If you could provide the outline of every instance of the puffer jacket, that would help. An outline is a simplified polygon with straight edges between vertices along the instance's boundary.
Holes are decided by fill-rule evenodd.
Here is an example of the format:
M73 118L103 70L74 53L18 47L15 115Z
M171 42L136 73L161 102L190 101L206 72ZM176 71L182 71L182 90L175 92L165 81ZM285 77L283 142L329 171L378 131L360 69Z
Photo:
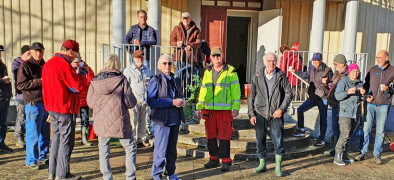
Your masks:
M344 76L338 83L335 92L335 97L339 102L339 116L342 117L353 118L357 118L361 117L361 102L364 98L363 97L358 89L358 88L363 86L362 82L358 79L354 80L351 80L348 76ZM355 94L348 94L348 90L355 87L357 90Z
M284 72L277 68L276 67L276 72L273 78L277 78L275 82L272 89L273 90L271 95L268 95L268 88L266 83L265 74L264 76L265 67L259 70L255 75L252 80L250 91L248 98L248 113L249 117L256 116L256 112L265 118L272 118L272 116L277 109L281 109L284 114L287 110L287 109L290 104L292 97L292 91L291 86Z
M335 85L334 88L330 89L328 96L328 105L330 105L332 107L338 107L339 103L339 101L335 98L335 94L336 86L340 80L344 77L348 75L347 70L348 72L348 67L346 67L342 72L336 71L335 70L334 74L332 78L332 82L331 83Z
M117 138L123 138L128 139L132 138L133 133L128 110L132 108L136 105L136 99L128 82L121 72L111 69L103 69L92 81L88 91L87 102L89 106L93 109L93 115L95 127L95 134L100 137Z
M184 46L189 45L192 47L193 51L193 60L192 62L197 62L197 56L199 47L200 49L201 43L201 33L199 29L196 25L194 21L191 21L190 26L191 27L187 30L186 29L182 23L180 21L179 25L175 26L171 34L170 39L170 45L173 46L177 46L177 41L182 41ZM188 56L188 61L191 62L191 58L192 58L191 54L191 50L187 51L187 52L180 48L176 48L174 52L174 60L176 60L181 61L179 60L185 61L185 59L181 59L183 55L185 58L186 52ZM190 32L186 34L186 31Z
M5 78L3 77L8 76L7 69L6 65L3 63L1 59L0 60L0 100L4 98L5 99L9 100L12 96L12 87L11 83L4 83L4 80L1 78Z

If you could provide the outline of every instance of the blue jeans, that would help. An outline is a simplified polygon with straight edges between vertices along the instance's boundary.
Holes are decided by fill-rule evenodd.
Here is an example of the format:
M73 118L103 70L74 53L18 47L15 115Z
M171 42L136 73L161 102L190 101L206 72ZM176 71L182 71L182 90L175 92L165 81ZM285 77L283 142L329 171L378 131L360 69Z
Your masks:
M261 159L265 158L267 154L267 150L266 141L268 132L267 128L271 129L269 130L270 136L274 146L275 154L278 155L283 155L285 151L284 148L283 138L284 124L284 119L282 118L275 118L267 119L260 115L261 114L255 113L257 114L256 119L256 123L255 127L256 133L256 146L257 150L256 153L259 159Z
M364 141L362 151L360 152L364 154L368 152L368 147L370 138L371 130L374 124L374 119L376 119L376 134L374 148L373 154L374 156L378 156L382 153L383 147L385 128L385 126L390 107L389 105L375 105L367 103L367 114L366 119L364 122L363 132L364 134Z
M26 125L26 165L37 164L37 161L42 161L47 159L47 155L49 150L50 136L50 124L46 120L49 114L45 110L44 106L42 102L36 102L35 105L31 105L31 103L26 104L25 106L26 122L25 127Z
M320 135L318 140L320 141L325 139L325 137L327 126L327 108L328 110L327 100L325 99L320 99L316 101L312 101L312 100L308 98L297 110L297 114L298 124L297 123L298 128L304 128L304 112L305 112L312 108L316 106L318 106L319 111L320 129Z
M166 170L165 175L170 176L175 173L176 165L175 165L177 157L177 145L179 129L179 125L173 126L163 126L155 124L154 127L155 136L154 147L154 156L152 168L152 175L154 180L161 180L162 178L163 169L165 166Z
M4 99L0 99L0 144L4 144L4 141L6 137L7 127L7 120L8 112L10 101L8 99L2 98Z
M339 107L332 107L332 124L333 136L338 136L340 135L339 128Z
M81 126L84 127L88 128L89 126L89 107L87 106L82 106L84 107L80 107L80 114L81 122Z

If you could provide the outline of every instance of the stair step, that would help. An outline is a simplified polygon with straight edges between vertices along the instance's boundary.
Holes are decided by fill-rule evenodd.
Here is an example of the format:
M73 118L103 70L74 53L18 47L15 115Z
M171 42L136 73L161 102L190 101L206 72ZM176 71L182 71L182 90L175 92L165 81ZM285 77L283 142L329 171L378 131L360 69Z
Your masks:
M256 138L254 126L250 125L252 127L242 127L233 125L234 127L234 132L232 136L233 138L238 139L254 139ZM205 125L200 123L201 124L193 124L188 126L188 130L193 133L203 135L205 135ZM284 128L284 137L291 136L292 132L293 134L296 128L296 124L292 123L285 123ZM243 120L235 120L232 122L238 122Z
M308 146L307 146L300 148L285 148L285 153L283 157L283 159L291 159L309 156L309 155L313 155L321 153L325 150L329 149L328 148L324 146L313 146L313 143L309 143ZM185 156L201 158L209 158L209 153L207 148L199 147L195 147L188 145L178 143L177 150L178 154L184 155ZM242 161L247 160L258 160L258 156L257 156L255 151L249 151L231 150L230 153L230 157L234 160L238 160ZM267 152L267 159L274 159L275 155L276 154L272 151Z
M207 141L205 137L193 134L186 134L184 135L179 135L178 138L178 142L187 145L189 145L197 147L207 147ZM307 133L305 137L294 137L290 136L284 138L284 144L285 148L303 147L307 145L310 141L311 137L309 133ZM255 150L256 148L256 139L234 139L236 140L231 140L231 147L229 147L233 150ZM269 150L273 150L274 148L273 144L271 139L267 139L267 149Z

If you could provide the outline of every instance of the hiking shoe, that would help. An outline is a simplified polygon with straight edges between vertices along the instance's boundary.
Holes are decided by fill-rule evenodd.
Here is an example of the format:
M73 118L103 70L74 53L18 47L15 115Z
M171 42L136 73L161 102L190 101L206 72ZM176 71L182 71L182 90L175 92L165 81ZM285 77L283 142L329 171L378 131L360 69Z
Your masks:
M38 170L40 169L40 166L37 164L29 164L31 165L27 165L25 166L31 169Z
M55 175L53 174L49 174L48 179L51 180L55 180Z
M376 164L383 164L382 159L381 161L381 156L374 156L374 160Z
M230 162L226 163L222 163L222 167L221 170L224 171L229 171L230 170L230 166L233 164Z
M316 146L324 146L325 144L324 140L319 140L313 145Z
M354 160L356 161L360 161L364 160L366 155L362 153L360 154L357 156L356 156Z
M55 180L77 180L81 179L81 176L79 176L71 174L67 174L66 177L56 177Z
M18 139L16 143L16 147L19 148L24 148L26 144L24 140L22 139Z
M207 168L213 168L221 166L220 165L219 160L214 160L210 159L208 163L204 164L204 167Z
M305 137L305 131L300 129L297 129L295 133L292 134L292 136L299 137Z
M42 159L44 160L39 160L38 163L41 164L49 164L49 160L47 159Z
M6 145L5 144L1 144L0 147L0 151L3 152L7 153L11 153L14 151Z
M174 174L170 176L167 176L167 180L180 180L178 176L175 174Z

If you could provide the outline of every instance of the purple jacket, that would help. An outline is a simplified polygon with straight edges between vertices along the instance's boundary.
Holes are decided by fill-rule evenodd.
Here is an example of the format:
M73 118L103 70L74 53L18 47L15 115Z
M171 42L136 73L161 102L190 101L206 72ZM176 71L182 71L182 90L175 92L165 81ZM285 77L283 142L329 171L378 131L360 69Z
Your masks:
M24 61L20 58L22 57L18 57L15 59L14 60L12 64L12 71L15 84L14 85L16 92L17 96L22 94L22 91L18 89L17 88L17 77L18 71L21 65ZM20 98L24 99L23 98L22 95Z

